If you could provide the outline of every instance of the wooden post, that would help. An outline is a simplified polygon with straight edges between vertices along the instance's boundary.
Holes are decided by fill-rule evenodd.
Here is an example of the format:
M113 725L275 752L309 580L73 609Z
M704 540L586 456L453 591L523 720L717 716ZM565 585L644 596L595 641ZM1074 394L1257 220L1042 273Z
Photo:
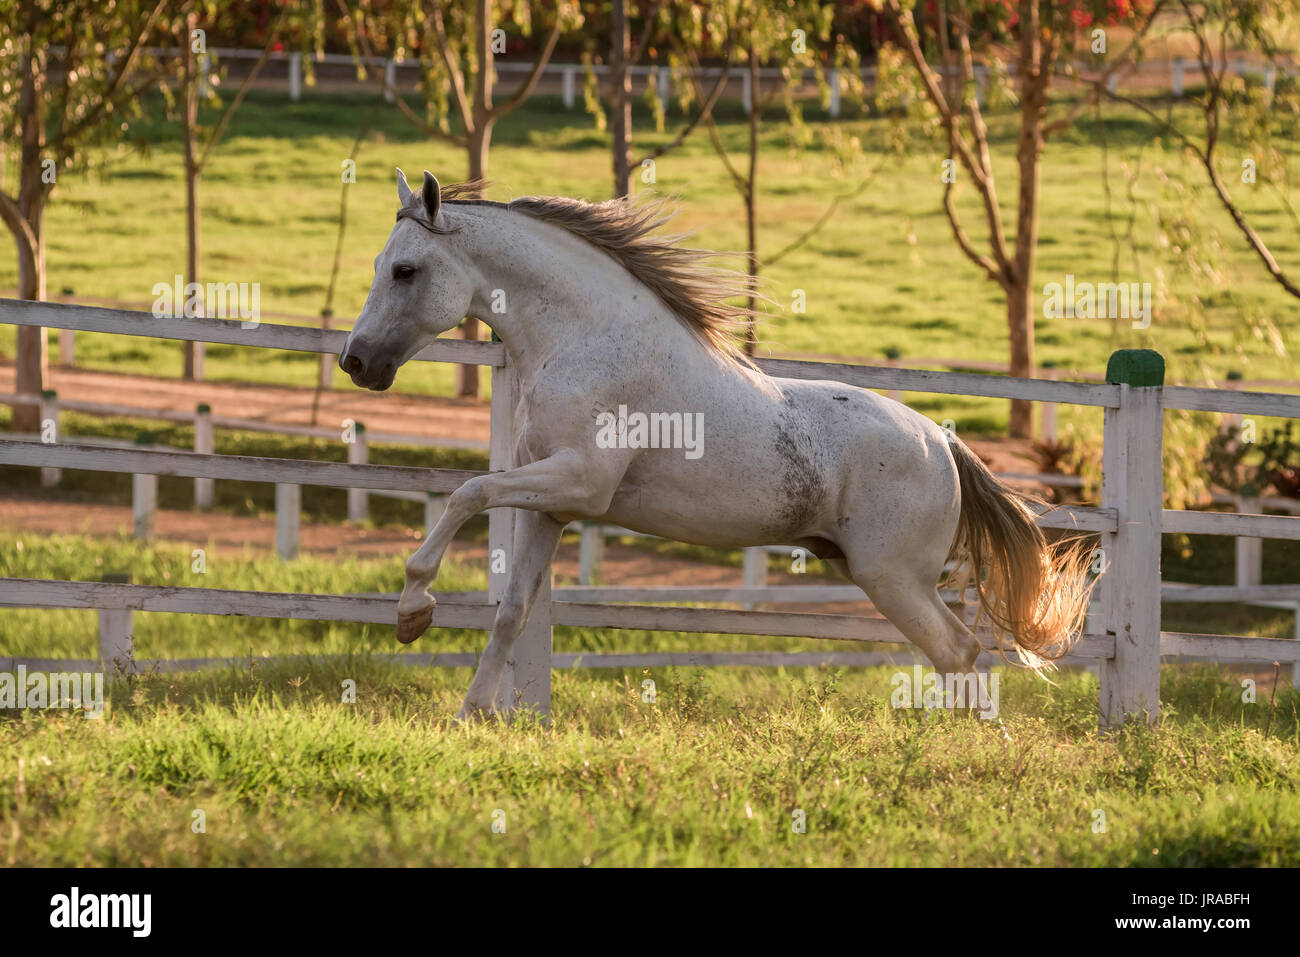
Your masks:
M278 554L283 558L290 559L297 557L299 550L299 541L301 506L301 486L294 484L277 483L275 497L276 545Z
M133 524L133 533L135 538L150 543L155 537L157 502L157 475L150 473L135 473L132 480ZM135 442L135 446L147 446L152 444L152 436L147 433L138 433Z
M1105 630L1115 636L1115 658L1100 662L1100 707L1102 728L1112 728L1135 716L1154 722L1159 715L1160 664L1161 514L1163 494L1163 403L1164 359L1152 350L1120 350L1111 355L1105 380L1120 387L1120 408L1104 410L1104 433L1102 507L1117 509L1117 531L1101 540L1109 569L1102 583Z
M1183 58L1178 57L1174 59L1173 70L1172 93L1175 98L1182 98L1184 89L1184 72L1185 62Z
M827 71L827 80L830 92L829 115L832 118L839 118L841 111L840 74L838 69L833 68Z
M194 423L194 452L205 454L212 454L214 450L213 428L211 417L211 407L205 403L198 403ZM214 480L207 478L195 478L194 483L195 506L202 510L210 509L213 503L214 489Z
M552 588L549 575L539 591L528 620L514 647L501 681L495 706L500 711L509 713L519 709L535 709L545 721L550 719L552 634L551 619ZM504 367L492 367L491 424L489 470L500 471L514 467L514 408L517 392L515 373L508 361ZM499 603L503 596L513 558L515 509L496 508L489 511L489 601ZM494 332L492 341L499 341Z
M1235 544L1235 583L1238 588L1262 584L1262 539L1254 536L1236 536L1234 540ZM1237 497L1237 513L1258 514L1262 511L1259 495L1259 489L1251 483L1246 483Z
M565 109L573 109L575 101L575 68L571 67L566 67L562 73L562 92L563 104Z
M134 667L133 611L128 608L100 608L98 612L98 629L99 657L102 667L111 674L131 672ZM110 573L102 577L102 582L130 584L129 574Z
M323 391L332 389L333 377L333 371L338 362L338 355L331 352L319 353L319 374L318 378L319 388ZM321 310L321 329L326 330L332 329L332 310L327 308Z
M444 494L432 493L426 493L426 498L424 510L424 536L428 536L447 508L447 498Z
M743 583L745 587L764 587L768 581L768 571L767 550L761 546L744 548L743 557ZM742 607L746 610L754 610L756 602L742 602Z
M396 95L395 91L396 85L396 64L395 60L390 58L386 62L384 76L384 97L386 102L393 103Z
M368 464L368 445L363 422L354 422L354 441L347 446L347 459L349 464ZM349 521L364 522L368 517L368 492L364 489L349 488L347 492L347 516Z
M605 548L604 527L602 523L597 521L583 521L580 533L580 554L579 585L595 585L603 561Z
M289 93L291 101L300 101L302 82L302 54L298 52L292 52L289 58Z
M59 407L56 390L42 390L39 407L40 425L40 441L45 444L54 444L58 442L60 433L59 416ZM42 467L40 471L40 485L44 488L51 488L59 485L62 475L62 469Z
M1235 427L1239 427L1242 419L1240 413L1229 412L1222 415L1221 430L1226 433ZM1229 370L1226 375L1226 382L1223 388L1239 391L1243 380L1243 373L1238 370Z
M658 97L665 112L668 110L671 97L671 88L670 83L671 77L670 70L666 67L658 67L657 73Z
M1057 404L1053 402L1042 402L1041 407L1040 436L1042 441L1046 443L1055 443L1058 436ZM1042 363L1041 370L1042 378L1053 381L1057 379L1054 362L1048 361Z
M890 368L901 368L901 352L897 348L889 347L884 350L884 354L886 359L886 366ZM898 402L902 403L902 392L898 390L888 390L886 394L890 398Z
M757 92L752 89L752 84L751 75L749 70L745 70L742 74L742 104L744 112L748 117L752 109L754 93Z

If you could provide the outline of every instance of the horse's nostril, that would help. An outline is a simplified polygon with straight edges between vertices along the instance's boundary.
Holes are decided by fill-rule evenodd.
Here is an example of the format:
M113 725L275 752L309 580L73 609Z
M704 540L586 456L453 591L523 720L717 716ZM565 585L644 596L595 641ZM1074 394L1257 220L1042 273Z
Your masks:
M349 374L360 374L364 368L363 364L360 359L353 355L344 355L340 360L340 366L342 370Z

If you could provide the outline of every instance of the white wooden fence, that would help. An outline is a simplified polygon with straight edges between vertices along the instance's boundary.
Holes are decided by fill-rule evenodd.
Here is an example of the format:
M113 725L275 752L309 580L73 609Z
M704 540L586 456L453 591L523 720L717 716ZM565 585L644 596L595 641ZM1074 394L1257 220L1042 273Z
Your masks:
M1024 399L1101 407L1104 411L1104 471L1101 507L1063 506L1039 517L1042 527L1100 533L1109 565L1098 622L1076 644L1066 662L1098 665L1101 683L1100 718L1108 727L1131 717L1156 718L1159 705L1159 665L1161 656L1300 665L1300 641L1160 632L1160 537L1162 531L1300 540L1300 518L1162 509L1162 432L1165 407L1300 418L1300 395L1163 386L1163 360L1149 351L1123 351L1112 356L1105 383L1080 383L775 359L759 361L768 373L795 378L831 379L866 388ZM786 636L906 645L900 633L885 620L842 615L554 601L548 581L516 648L498 704L502 709L533 708L549 716L553 625L695 633ZM395 621L395 600L385 597L285 594L103 582L0 579L0 607L97 608L101 614L101 660L112 667L133 667L129 617L135 610L382 623ZM427 493L450 492L476 473L472 471L326 462L0 439L0 464L268 482L284 486L314 485ZM112 309L0 299L0 323L337 354L346 332L264 324L250 330L224 320L172 318ZM415 356L416 361L451 361L492 367L493 389L490 469L510 468L514 382L501 344L438 339ZM489 629L507 576L490 572L486 601L479 595L441 595L435 622L440 627ZM760 656L718 654L580 656L583 665L618 667L655 662L708 664L749 663ZM1299 585L1198 588L1199 601L1300 600ZM514 511L500 508L490 512L489 548L512 553ZM805 655L801 662L876 663L885 655Z

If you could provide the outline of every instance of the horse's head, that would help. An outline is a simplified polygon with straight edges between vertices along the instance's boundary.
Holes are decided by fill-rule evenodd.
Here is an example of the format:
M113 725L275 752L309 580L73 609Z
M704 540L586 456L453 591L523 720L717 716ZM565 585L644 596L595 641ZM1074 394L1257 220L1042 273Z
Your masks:
M456 326L467 315L474 289L470 275L443 237L449 232L441 208L440 184L425 170L421 195L415 198L401 169L397 171L400 207L394 229L385 248L374 261L375 275L365 304L339 356L339 367L349 374L354 384L374 390L386 390L392 383L399 367L439 334Z

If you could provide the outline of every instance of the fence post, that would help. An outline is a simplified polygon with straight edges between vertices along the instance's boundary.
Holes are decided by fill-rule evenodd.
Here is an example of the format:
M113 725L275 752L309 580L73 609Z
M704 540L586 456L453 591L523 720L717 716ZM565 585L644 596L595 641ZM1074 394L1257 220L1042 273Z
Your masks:
M563 104L565 109L573 109L575 100L575 67L566 67L562 72L562 92Z
M605 548L604 526L601 522L583 520L580 531L579 585L594 585L603 563Z
M364 423L354 421L354 441L347 445L347 459L349 464L368 464L368 446ZM368 492L364 489L349 488L347 492L347 516L349 521L364 522L368 517Z
M901 368L901 354L900 350L894 347L889 347L884 350L884 355L886 359L886 366L890 368ZM903 400L901 391L897 390L887 390L886 395L893 400L901 403Z
M59 407L56 390L42 390L39 406L40 430L40 441L45 444L56 444L59 440L60 431L59 420ZM62 469L42 467L40 471L40 483L42 488L51 488L59 485L62 475Z
M670 70L665 67L657 67L657 73L658 97L665 112L667 111L671 97L670 76Z
M135 538L150 543L155 537L157 502L157 475L136 473L132 476L133 532ZM152 444L152 436L143 432L136 435L135 446L147 446Z
M386 61L384 75L384 97L386 102L390 103L394 102L395 97L396 77L396 61L391 58Z
M76 334L74 330L62 329L58 333L60 364L67 366L75 365L76 344ZM71 287L64 287L61 291L60 302L71 303L76 291Z
M289 57L289 94L291 101L300 101L302 82L302 52L292 52Z
M100 663L111 672L119 669L124 673L134 669L133 611L128 608L98 608L98 638ZM130 574L110 573L102 576L102 582L130 584Z
M516 642L501 681L495 706L498 711L509 713L519 709L535 709L544 721L550 719L552 634L551 619L552 591L549 574L544 579L526 623ZM513 431L517 383L515 373L507 358L506 365L492 368L491 399L490 471L503 471L513 467L515 443ZM516 509L495 508L489 511L489 602L499 603L503 597L513 559ZM501 341L493 332L493 341Z
M742 104L744 112L747 116L751 113L755 91L752 88L751 74L747 68L742 74Z
M1055 443L1058 435L1057 403L1046 401L1041 403L1040 436L1041 440L1046 443ZM1057 378L1054 361L1044 361L1041 366L1042 378L1054 382Z
M1115 657L1100 662L1100 708L1102 728L1114 728L1129 718L1142 716L1154 723L1159 713L1160 665L1161 512L1163 501L1163 403L1164 359L1152 350L1121 350L1111 354L1105 380L1120 387L1120 407L1104 410L1104 434L1102 506L1117 510L1117 532L1102 538L1109 570L1103 584L1103 613L1106 631L1115 637Z
M434 527L445 511L447 506L447 499L445 495L437 493L427 493L424 508L424 533L426 537L431 533Z
M1184 72L1185 62L1183 58L1177 56L1173 63L1173 70L1172 93L1175 98L1182 98L1184 89Z
M768 579L768 557L766 548L759 546L745 548L743 552L743 586L757 588L766 586ZM752 610L756 607L756 603L751 601L742 602L742 607L746 610Z
M832 68L827 73L827 80L830 92L829 115L832 118L839 118L841 111L840 74L838 69Z
M277 483L275 493L276 548L281 558L290 559L297 557L299 549L300 515L301 511L301 486L294 484Z
M213 454L214 448L213 429L211 415L211 407L205 403L198 403L194 423L194 452L204 454ZM194 483L195 507L205 510L212 508L214 492L214 480L207 478L195 478Z
M1236 536L1234 540L1235 546L1235 583L1238 588L1259 585L1262 581L1262 539L1254 536ZM1245 483L1237 497L1237 513L1257 514L1262 511L1258 488L1252 483Z

